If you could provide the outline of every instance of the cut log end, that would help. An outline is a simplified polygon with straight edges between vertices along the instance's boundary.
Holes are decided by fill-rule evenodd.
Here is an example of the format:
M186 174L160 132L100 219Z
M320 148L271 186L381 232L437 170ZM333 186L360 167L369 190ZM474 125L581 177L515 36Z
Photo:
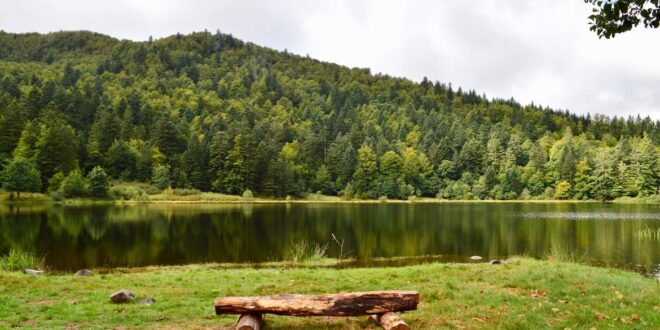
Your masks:
M370 316L374 321L380 325L383 329L388 330L409 330L410 328L406 322L398 315L392 312L382 314L374 315Z
M263 323L263 318L264 320L263 314L242 314L237 321L235 329L238 330L260 330Z

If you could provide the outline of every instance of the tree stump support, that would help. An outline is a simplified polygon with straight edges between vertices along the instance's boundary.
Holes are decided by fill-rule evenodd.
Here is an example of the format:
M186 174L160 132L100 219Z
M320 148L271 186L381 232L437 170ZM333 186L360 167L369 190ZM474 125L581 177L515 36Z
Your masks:
M264 318L263 314L241 314L237 321L235 329L238 330L260 330L264 322Z
M370 316L373 321L380 325L383 329L388 330L410 330L410 328L406 322L397 314L393 312L383 313L385 314L372 315Z

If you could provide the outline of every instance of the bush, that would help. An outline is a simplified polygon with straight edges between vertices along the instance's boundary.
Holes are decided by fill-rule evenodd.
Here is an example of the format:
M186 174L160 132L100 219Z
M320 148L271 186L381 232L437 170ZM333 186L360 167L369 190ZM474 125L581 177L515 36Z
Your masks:
M109 177L105 171L100 166L96 166L90 171L88 175L89 185L89 191L92 196L97 197L105 197L108 195L109 185Z
M243 192L242 196L243 198L250 199L254 198L252 191L248 189L247 189Z
M200 190L196 189L178 188L172 190L172 194L178 196L188 196L197 195L201 193Z
M146 194L143 190L138 187L134 186L122 185L117 185L119 186L114 186L110 188L109 192L110 196L114 199L127 200L142 200L146 199Z
M75 170L70 172L68 176L62 181L61 186L61 190L65 197L85 197L88 193L88 183L79 170Z
M28 268L35 269L33 268L38 268L39 261L33 254L19 250L11 249L7 255L0 257L0 270L5 271L17 271Z
M67 177L61 172L57 172L54 176L49 179L48 184L48 192L49 192L53 193L58 191L61 189L61 185L64 180Z

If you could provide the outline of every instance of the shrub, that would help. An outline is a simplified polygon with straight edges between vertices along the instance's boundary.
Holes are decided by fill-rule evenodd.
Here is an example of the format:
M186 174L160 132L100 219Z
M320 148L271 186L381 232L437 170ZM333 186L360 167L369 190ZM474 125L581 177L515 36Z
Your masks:
M242 196L243 198L250 199L254 198L252 191L248 189L247 189L243 192Z
M90 171L88 175L89 185L89 191L92 196L97 197L105 197L108 195L109 185L109 177L107 173L100 166L96 166Z
M7 255L0 257L0 270L5 271L16 271L28 268L38 268L39 261L33 254L19 250L11 249Z
M200 190L196 189L178 188L172 190L172 194L176 196L188 196L197 195L201 193Z
M63 182L66 177L62 172L57 172L54 176L49 179L48 184L48 192L54 193L60 190L62 182Z
M115 199L126 200L142 200L146 199L146 193L141 189L139 187L126 185L117 185L119 186L114 186L110 188L109 193L111 197Z
M66 197L82 197L88 195L88 184L85 178L79 170L75 170L70 172L68 176L62 181L61 186L61 190Z

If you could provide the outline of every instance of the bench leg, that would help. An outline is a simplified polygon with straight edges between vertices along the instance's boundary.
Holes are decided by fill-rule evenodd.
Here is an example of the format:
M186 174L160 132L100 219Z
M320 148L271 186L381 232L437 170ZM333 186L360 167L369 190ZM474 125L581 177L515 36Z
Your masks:
M237 321L235 329L238 330L260 330L262 325L264 321L264 317L263 314L241 314Z
M410 328L406 323L400 316L393 312L387 312L387 313L375 315L371 315L371 318L377 323L385 330L409 330Z

